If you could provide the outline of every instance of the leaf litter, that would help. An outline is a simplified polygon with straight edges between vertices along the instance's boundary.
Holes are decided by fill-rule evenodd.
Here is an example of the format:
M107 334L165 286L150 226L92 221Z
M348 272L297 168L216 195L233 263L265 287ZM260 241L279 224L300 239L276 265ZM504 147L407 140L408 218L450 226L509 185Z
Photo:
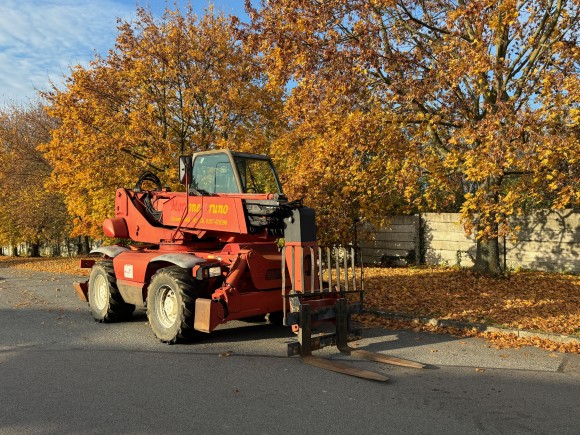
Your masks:
M418 268L365 268L365 308L417 317L426 317L467 322L567 335L580 338L580 276L526 271L514 273L502 278L496 278L480 275L464 269L422 267ZM562 343L539 337L519 337L513 334L465 329L423 324L412 320L391 320L369 315L364 315L357 318L363 325L401 328L444 333L467 337L476 336L484 338L497 348L518 348L524 346L534 346L552 351L580 353L580 342Z

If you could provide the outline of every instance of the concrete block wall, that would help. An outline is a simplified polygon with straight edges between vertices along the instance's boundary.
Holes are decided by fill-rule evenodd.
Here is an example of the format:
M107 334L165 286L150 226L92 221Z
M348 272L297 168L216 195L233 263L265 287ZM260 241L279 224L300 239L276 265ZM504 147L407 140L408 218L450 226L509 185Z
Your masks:
M521 268L537 270L580 273L580 213L571 210L555 211L544 210L534 212L524 216L512 219L510 225L520 227L515 240L500 238L500 250L503 255L505 243L505 259L501 258L508 268ZM422 221L422 250L425 263L437 265L445 264L469 267L474 263L476 248L475 236L466 236L460 221L460 215L453 213L426 213L421 215Z
M537 270L556 271L580 273L580 212L567 209L560 211L538 211L516 221L520 228L515 241L506 240L507 260L507 267L520 267Z
M476 253L476 241L473 235L466 236L458 213L425 213L420 215L393 217L389 225L377 230L367 225L362 227L360 237L363 257L366 264L404 264L409 262L409 253L414 252L413 263L419 258L424 264L441 265L459 265L467 268L473 265ZM521 268L537 270L580 273L580 212L568 209L561 211L537 211L523 217L514 218L511 225L520 227L516 240L500 238L501 261L503 265L504 260L503 255L505 241L505 263L508 268Z
M476 250L476 241L474 236L466 236L463 227L460 222L460 215L457 213L425 213L421 215L421 257L425 264L434 265L455 265L468 266L472 265L475 258Z

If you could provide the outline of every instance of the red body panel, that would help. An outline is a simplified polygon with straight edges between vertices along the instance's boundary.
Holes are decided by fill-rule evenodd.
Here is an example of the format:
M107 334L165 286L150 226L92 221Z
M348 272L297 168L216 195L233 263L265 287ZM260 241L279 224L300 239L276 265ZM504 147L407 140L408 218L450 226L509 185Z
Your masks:
M180 244L193 238L202 238L215 237L224 242L243 241L250 242L257 241L259 234L249 235L242 202L243 198L260 199L266 199L269 195L229 195L197 196L187 195L183 192L153 192L154 199L152 201L156 210L162 213L161 223L146 217L145 205L142 199L143 195L127 189L119 188L116 194L116 218L106 220L104 224L104 231L109 237L128 238L139 242L159 244L164 243Z
M214 286L210 288L207 297L211 297L211 292L214 292L213 298L218 299L222 298L227 304L229 312L227 319L223 319L222 323L228 320L233 320L282 310L283 299L281 295L281 256L274 243L259 242L254 244L226 244L221 250L207 251L190 251L186 253L205 259L208 264L221 264L224 276L230 268L231 272L237 271L235 282L226 289L221 287L218 281L214 279ZM171 264L163 261L151 261L165 254L175 252L163 245L159 249L151 250L139 250L124 252L116 256L113 261L115 274L120 285L138 287L142 290L142 297L145 302L147 295L147 287L156 271ZM239 262L243 262L244 266L240 267Z
M247 230L241 198L237 197L209 196L188 196L184 193L174 193L166 200L164 200L162 205L163 217L162 224L167 227L174 227L179 226L198 230L242 234L247 234Z
M205 264L219 264L222 268L222 279L214 278L202 284L207 297L219 302L211 304L209 324L215 326L217 317L222 324L228 321L282 310L286 300L282 294L282 273L285 274L286 294L293 288L298 292L311 291L313 279L317 286L317 246L316 242L291 244L296 254L293 262L287 255L283 273L280 252L276 244L276 238L268 235L267 231L252 234L249 230L244 209L244 200L269 200L273 195L239 194L224 194L200 196L188 195L183 192L137 192L126 189L118 189L116 193L116 218L105 220L104 231L111 237L127 237L135 241L152 244L151 248L138 249L121 253L114 258L113 264L118 283L137 303L146 301L149 284L153 276L159 269L175 265L170 261L152 261L165 254L191 255L206 260ZM154 219L151 208L161 216ZM194 277L197 265L191 270Z

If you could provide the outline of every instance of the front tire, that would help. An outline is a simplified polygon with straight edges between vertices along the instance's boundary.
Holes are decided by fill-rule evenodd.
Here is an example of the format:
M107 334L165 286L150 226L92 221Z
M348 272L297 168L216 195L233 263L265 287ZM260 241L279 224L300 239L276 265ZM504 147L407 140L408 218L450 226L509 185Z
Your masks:
M163 342L171 344L181 341L200 338L202 333L193 329L195 317L195 301L200 292L194 288L196 284L190 273L185 269L177 267L169 267L160 270L154 275L149 286L147 300L147 313L150 325L155 335Z
M92 316L98 322L112 322L128 320L135 309L135 305L127 304L123 299L116 285L116 278L112 262L102 262L94 265L91 272L89 279L88 298Z

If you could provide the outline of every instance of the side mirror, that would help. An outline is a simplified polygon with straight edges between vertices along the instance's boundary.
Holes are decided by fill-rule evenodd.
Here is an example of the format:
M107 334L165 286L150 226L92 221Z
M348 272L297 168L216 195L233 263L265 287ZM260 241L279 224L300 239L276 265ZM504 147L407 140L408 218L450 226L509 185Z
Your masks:
M192 161L192 156L180 156L179 161L179 179L180 183L185 185L189 185L191 181Z

